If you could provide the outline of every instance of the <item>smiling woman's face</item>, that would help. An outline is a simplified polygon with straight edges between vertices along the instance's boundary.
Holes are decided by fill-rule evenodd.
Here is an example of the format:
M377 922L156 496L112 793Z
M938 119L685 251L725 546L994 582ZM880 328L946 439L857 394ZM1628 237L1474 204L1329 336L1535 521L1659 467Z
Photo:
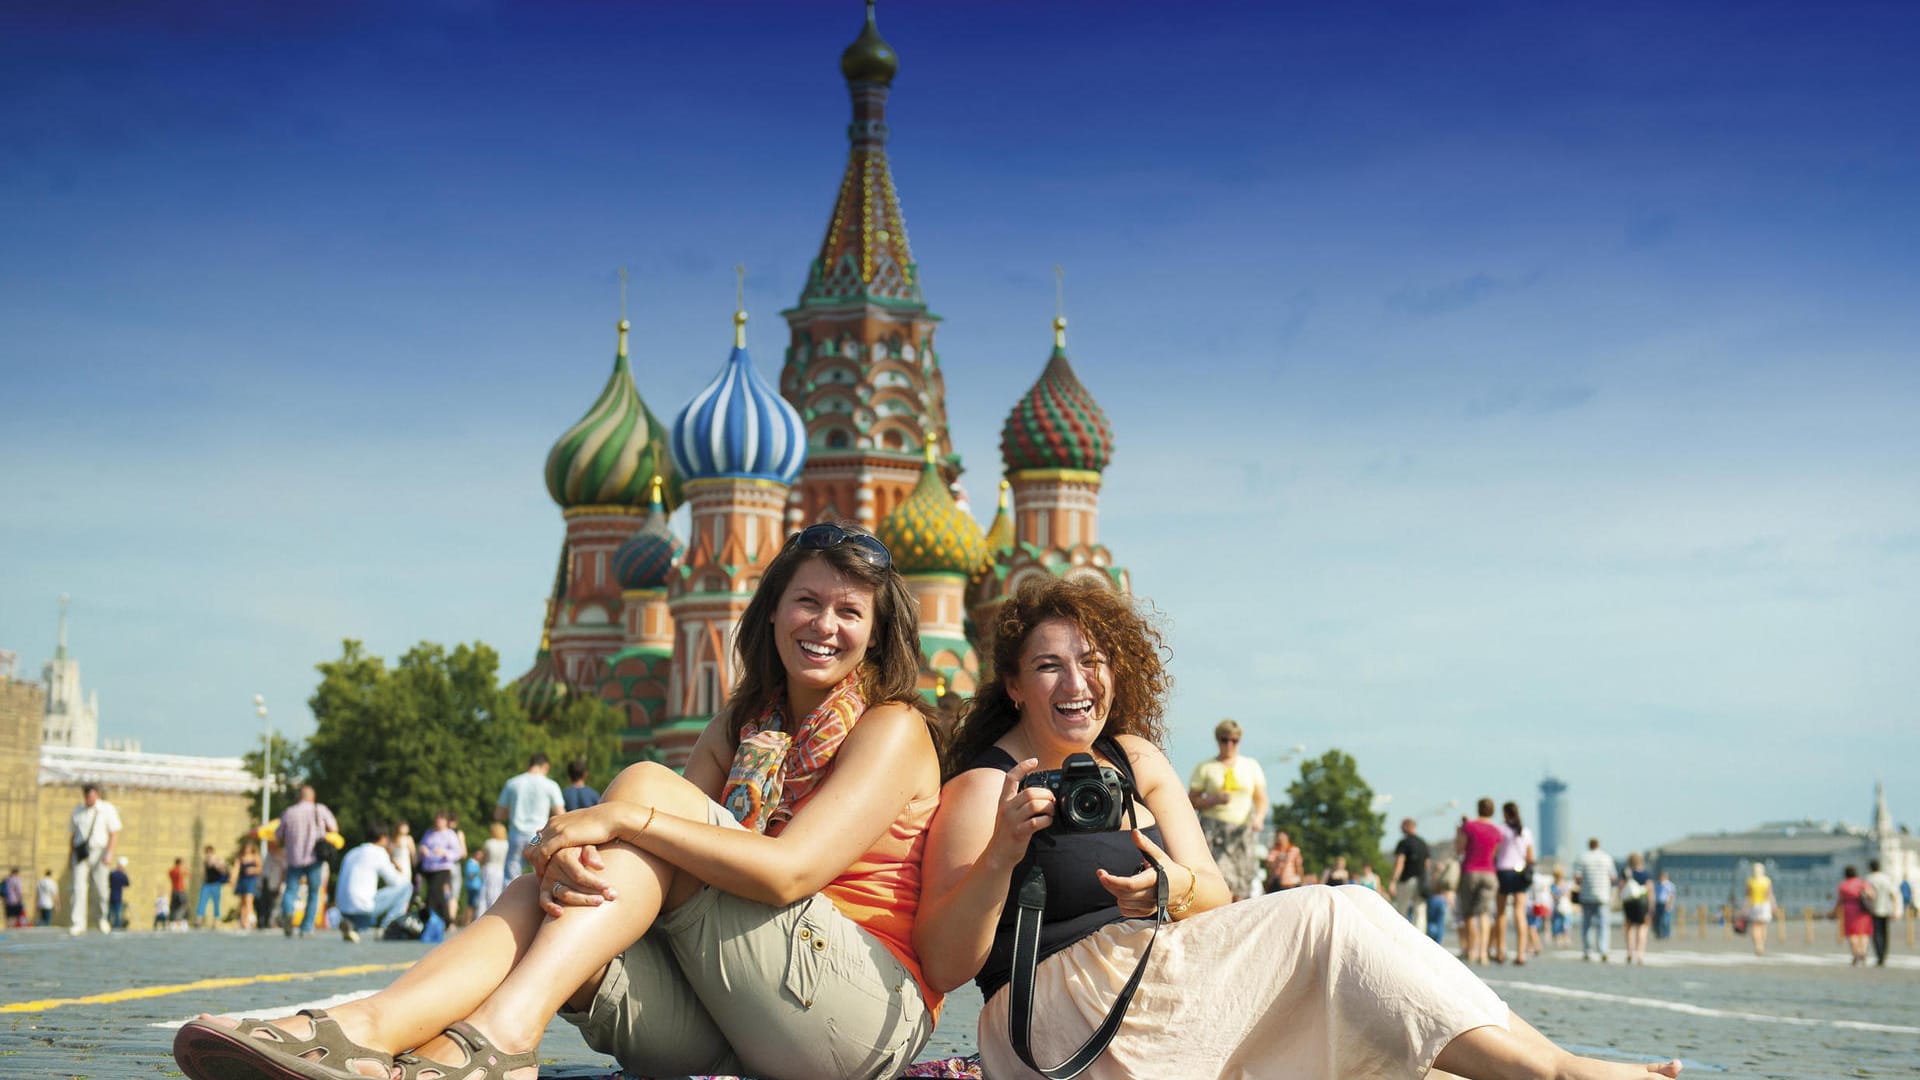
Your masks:
M796 711L817 701L859 666L865 655L873 630L874 590L857 579L842 574L821 558L809 558L796 569L771 617L775 645L787 678L788 692Z
M1104 728L1112 699L1112 679L1105 655L1073 622L1056 619L1042 622L1031 631L1021 649L1018 670L1005 680L1008 692L1020 713L1021 723L1035 751L1049 751L1042 756L1086 751Z

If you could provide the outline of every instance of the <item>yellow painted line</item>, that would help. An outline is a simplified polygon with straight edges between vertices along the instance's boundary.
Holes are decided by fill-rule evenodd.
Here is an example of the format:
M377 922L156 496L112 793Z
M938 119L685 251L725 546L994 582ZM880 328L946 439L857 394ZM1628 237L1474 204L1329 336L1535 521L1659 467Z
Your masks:
M273 973L249 976L212 978L184 984L131 988L81 997L41 999L0 1005L0 1014L38 1012L74 1005L107 1004L159 997L188 992L238 987L263 983L276 983L403 970L413 965L409 963L356 965L311 972Z

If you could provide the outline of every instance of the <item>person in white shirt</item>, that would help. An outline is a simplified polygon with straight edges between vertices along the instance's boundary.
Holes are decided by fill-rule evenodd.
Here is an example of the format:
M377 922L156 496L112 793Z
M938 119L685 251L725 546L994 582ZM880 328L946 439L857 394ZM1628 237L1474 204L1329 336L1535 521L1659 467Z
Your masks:
M405 910L413 895L413 883L394 866L389 829L377 826L371 830L368 840L349 851L342 860L335 901L340 913L343 937L350 942L359 942L358 930L383 927Z
M115 865L117 840L123 824L116 808L102 797L97 786L90 783L83 786L83 803L72 812L70 842L72 849L72 887L69 933L76 936L84 933L90 922L96 922L101 934L111 933L112 926L107 916L110 869Z
M1889 944L1889 922L1900 906L1901 900L1897 885L1889 874L1883 870L1881 860L1875 858L1869 860L1865 891L1865 905L1872 920L1871 942L1876 958L1877 966L1885 966Z
M1575 880L1579 889L1582 914L1581 932L1583 960L1591 960L1596 952L1601 962L1608 961L1609 937L1608 915L1617 868L1612 856L1601 849L1599 838L1589 838L1587 851L1580 856L1575 865Z
M503 787L495 811L495 820L508 825L508 846L503 875L509 882L524 871L523 852L529 838L540 831L549 819L562 813L565 808L564 796L558 784L549 777L550 763L545 752L537 752L530 757L526 771L509 779Z

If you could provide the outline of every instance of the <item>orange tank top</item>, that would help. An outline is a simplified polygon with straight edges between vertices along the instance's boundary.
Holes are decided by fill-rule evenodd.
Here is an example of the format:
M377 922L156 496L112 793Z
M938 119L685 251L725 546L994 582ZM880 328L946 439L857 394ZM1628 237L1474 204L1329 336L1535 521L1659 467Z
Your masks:
M928 987L912 944L912 935L922 887L922 871L927 828L939 801L938 792L909 802L874 846L822 890L842 913L875 938L906 967L915 980L931 1014L937 1022L943 998Z

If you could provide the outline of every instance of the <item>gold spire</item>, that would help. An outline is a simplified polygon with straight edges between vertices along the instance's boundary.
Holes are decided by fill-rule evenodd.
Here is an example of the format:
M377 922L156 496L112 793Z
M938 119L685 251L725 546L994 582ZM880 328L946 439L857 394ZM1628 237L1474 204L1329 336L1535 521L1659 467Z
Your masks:
M1010 482L1003 478L999 483L998 511L1004 512L1009 508L1009 502Z
M659 474L655 473L652 477L650 487L650 503L663 505L663 480Z
M620 319L617 325L618 336L617 357L624 358L628 357L628 335L630 324L627 318L627 293L628 271L624 266L617 269L620 282Z
M543 628L540 644L539 652L549 652L551 648L550 641L550 630Z
M938 452L937 432L930 428L924 431L925 439L925 461L930 466L936 463Z
M947 682L944 675L936 675L936 684L934 690L934 695L937 700L944 697L947 692Z
M735 326L735 339L734 344L736 348L745 348L746 344L745 327L749 317L744 309L744 279L747 271L743 264L736 264L734 269L736 276L736 311L733 318Z
M1054 272L1056 279L1056 317L1054 321L1054 329L1055 333L1054 346L1056 350L1064 350L1066 346L1065 333L1067 322L1064 299L1064 283L1065 275L1063 267L1055 263Z

